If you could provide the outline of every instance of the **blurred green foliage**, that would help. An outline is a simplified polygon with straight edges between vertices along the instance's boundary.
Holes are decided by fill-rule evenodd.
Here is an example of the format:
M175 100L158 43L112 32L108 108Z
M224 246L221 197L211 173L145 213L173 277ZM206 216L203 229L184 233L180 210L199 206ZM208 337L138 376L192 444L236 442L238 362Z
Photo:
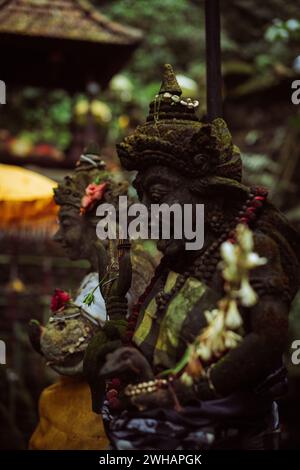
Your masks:
M193 68L204 61L204 17L200 2L196 2L189 0L127 0L101 1L95 2L108 17L121 23L140 28L144 33L144 42L136 52L128 68L130 75L137 78L141 83L146 84L157 81L163 63L172 63L178 72L185 72L193 75Z
M114 79L118 84L100 92L97 98L109 106L112 116L109 126L108 142L112 144L143 119L149 104L159 89L160 73L162 65L167 62L172 63L177 73L193 79L197 87L196 94L200 99L202 115L205 109L205 73L204 0L92 0L95 6L112 20L141 29L144 33L144 40L120 75ZM295 74L295 67L300 66L300 59L298 46L300 34L300 9L294 1L272 0L229 0L221 2L223 71L225 77L230 76L229 83L235 83L233 89L225 89L223 93L235 96L245 96L268 88L279 82L282 78L291 77ZM71 126L77 102L86 100L85 89L79 96L71 97L63 91L46 91L27 88L11 95L5 114L0 115L0 128L8 128L12 134L29 139L32 143L47 142L57 145L61 150L67 150L72 141ZM230 77L240 77L236 84ZM255 128L249 130L251 139L251 133L258 132Z
M72 115L72 99L67 93L61 90L48 91L36 88L27 87L20 90L15 90L10 97L9 104L6 108L7 112L0 115L0 128L7 128L12 135L17 135L21 139L29 140L33 144L45 142L55 145L63 151L71 142L70 123Z

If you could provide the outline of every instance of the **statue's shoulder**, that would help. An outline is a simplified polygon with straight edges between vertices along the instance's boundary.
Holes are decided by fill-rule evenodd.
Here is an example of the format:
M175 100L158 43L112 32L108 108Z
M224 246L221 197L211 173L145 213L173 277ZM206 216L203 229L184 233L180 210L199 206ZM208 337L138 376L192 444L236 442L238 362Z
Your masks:
M256 244L265 245L263 246L269 245L275 249L276 245L281 251L285 248L286 250L294 252L294 262L299 264L300 258L300 234L292 225L278 208L268 201L262 211L253 229L254 237Z
M271 203L269 201L264 208L253 230L254 242L255 251L261 256L267 258L267 264L263 267L261 267L254 271L264 273L265 277L273 273L281 276L285 285L288 285L291 294L290 298L293 298L298 289L300 280L300 238L299 234L288 221L282 212ZM255 276L258 273L254 272Z
M266 257L269 261L276 259L279 255L279 248L277 240L273 238L271 232L261 230L259 227L253 230L254 251L258 253L261 256Z

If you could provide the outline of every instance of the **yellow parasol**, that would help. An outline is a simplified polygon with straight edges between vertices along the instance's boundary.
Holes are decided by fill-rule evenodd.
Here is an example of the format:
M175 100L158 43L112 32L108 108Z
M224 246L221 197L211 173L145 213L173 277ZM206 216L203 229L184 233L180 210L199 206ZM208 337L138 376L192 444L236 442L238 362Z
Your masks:
M51 235L57 227L56 219L58 210L53 198L53 189L57 186L56 182L44 176L32 171L16 166L0 164L0 232L31 233L39 232L41 234Z

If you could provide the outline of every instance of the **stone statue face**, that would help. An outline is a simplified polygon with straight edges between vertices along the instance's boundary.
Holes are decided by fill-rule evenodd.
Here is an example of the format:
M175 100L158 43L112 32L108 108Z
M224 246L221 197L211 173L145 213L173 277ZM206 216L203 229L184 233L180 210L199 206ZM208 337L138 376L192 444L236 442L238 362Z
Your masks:
M175 171L163 166L153 166L142 172L138 176L135 183L141 202L150 209L151 204L166 204L170 206L174 204L179 204L183 207L184 204L190 204L194 205L200 202L189 189L190 181L185 177ZM185 243L184 239L180 240L172 238L172 221L171 223L171 236L170 240L159 240L157 244L158 249L168 256L175 256L184 250Z
M78 211L77 215L75 210L62 206L58 217L59 221L59 228L54 237L55 241L61 244L67 256L72 260L86 258L87 256L87 241L90 237L88 235L91 231L86 221L85 217L80 215Z

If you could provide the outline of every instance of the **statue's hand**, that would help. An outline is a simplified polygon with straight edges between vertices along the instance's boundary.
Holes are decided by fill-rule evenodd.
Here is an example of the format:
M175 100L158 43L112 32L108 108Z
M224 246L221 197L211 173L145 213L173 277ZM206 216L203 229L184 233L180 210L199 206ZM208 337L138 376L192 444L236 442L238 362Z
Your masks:
M101 377L99 373L106 361L106 355L121 347L122 343L121 339L125 332L127 324L124 320L117 321L108 321L104 326L91 340L85 352L83 363L83 373L91 389L92 405L93 412L100 413L101 411L101 406L105 393L105 380Z
M120 377L127 383L131 383L145 380L150 380L154 378L151 366L146 358L139 350L134 347L120 347L113 352L107 355L105 363L102 368L99 375L104 378Z
M162 388L158 388L154 391L150 392L137 393L130 397L130 403L141 411L149 409L160 408L172 408L179 412L185 404L195 400L195 394L192 388L182 383L180 379L174 379ZM148 387L151 388L151 381Z
M105 299L107 312L110 319L125 318L128 310L128 301L126 296L128 291L131 286L132 274L132 269L130 253L130 249L128 247L119 259L118 262L118 270L116 274L110 272L110 275L112 282L103 283L102 293ZM105 289L107 285L109 289Z
M140 411L143 411L151 409L160 408L170 408L174 407L174 400L168 389L162 389L151 393L144 393L130 398L130 403L136 408Z
M106 302L106 308L107 314L109 319L125 318L127 313L128 307L128 302L126 297L116 296L109 296Z

